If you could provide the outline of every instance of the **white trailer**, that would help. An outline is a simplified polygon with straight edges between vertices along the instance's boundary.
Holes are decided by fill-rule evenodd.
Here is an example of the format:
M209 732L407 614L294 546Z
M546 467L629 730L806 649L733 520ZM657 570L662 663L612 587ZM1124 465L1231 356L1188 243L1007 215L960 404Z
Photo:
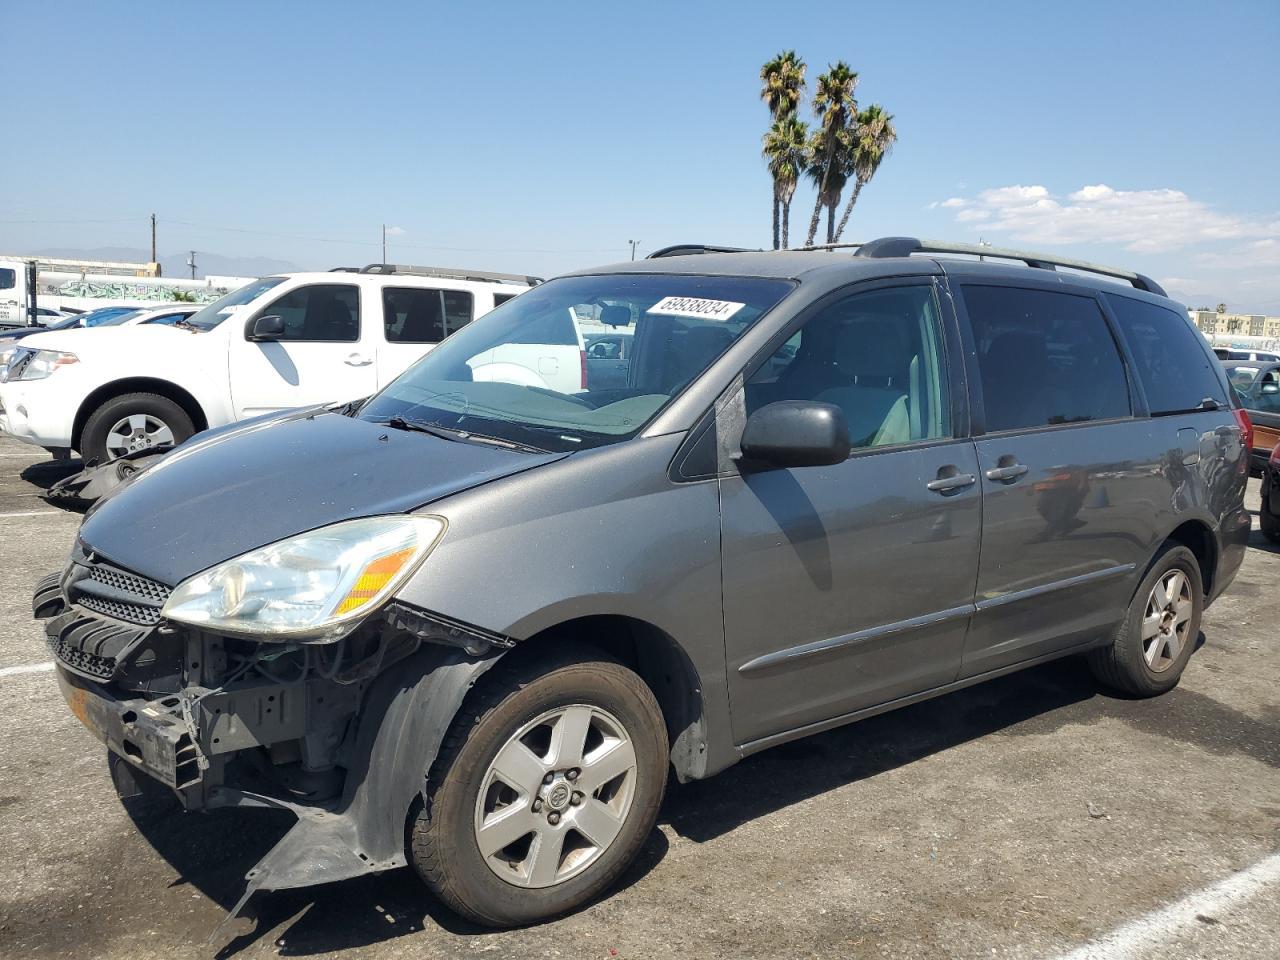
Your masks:
M159 277L156 264L100 261L79 261L17 256L0 256L0 328L34 325L37 307L75 312L81 312L105 306L145 306L176 301L203 303L211 302L255 278L231 277L208 277L202 280Z

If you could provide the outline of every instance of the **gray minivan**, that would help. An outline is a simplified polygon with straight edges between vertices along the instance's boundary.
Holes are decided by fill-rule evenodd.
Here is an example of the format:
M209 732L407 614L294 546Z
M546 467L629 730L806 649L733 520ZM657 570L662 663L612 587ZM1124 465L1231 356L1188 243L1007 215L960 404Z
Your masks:
M364 401L273 415L198 436L116 490L86 516L67 569L42 581L35 597L69 707L107 745L122 793L165 784L189 810L257 805L292 810L299 822L249 873L247 893L333 881L410 864L446 905L482 925L519 925L572 910L614 883L652 831L668 779L702 779L761 749L1068 654L1085 654L1102 682L1138 697L1172 689L1197 644L1202 610L1230 584L1245 553L1249 425L1208 345L1154 282L1138 274L1012 251L888 238L848 251L692 253L584 271L537 286L457 332L378 394ZM630 351L618 382L562 394L519 371L480 375L469 361L606 304L629 312Z

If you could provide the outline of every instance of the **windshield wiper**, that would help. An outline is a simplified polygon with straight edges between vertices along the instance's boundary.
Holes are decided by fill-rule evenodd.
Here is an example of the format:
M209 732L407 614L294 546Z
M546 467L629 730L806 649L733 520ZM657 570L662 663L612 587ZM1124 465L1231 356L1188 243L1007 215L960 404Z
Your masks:
M462 429L446 427L437 423L409 419L396 414L385 421L391 428L424 433L455 442L472 442L496 446L532 453L548 453L545 449L494 436L474 433Z

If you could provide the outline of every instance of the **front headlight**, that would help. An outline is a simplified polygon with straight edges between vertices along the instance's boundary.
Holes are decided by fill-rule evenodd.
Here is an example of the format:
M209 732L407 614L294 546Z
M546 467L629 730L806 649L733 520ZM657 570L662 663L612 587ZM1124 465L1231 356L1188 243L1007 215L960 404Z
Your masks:
M271 641L333 642L343 637L362 619L377 609L417 568L443 534L446 524L441 518L418 516L384 516L341 522L249 552L184 581L171 594L163 609L164 617L212 631Z
M5 381L32 381L47 378L61 367L78 363L78 357L72 353L49 350L35 350L19 347L14 349L3 366Z

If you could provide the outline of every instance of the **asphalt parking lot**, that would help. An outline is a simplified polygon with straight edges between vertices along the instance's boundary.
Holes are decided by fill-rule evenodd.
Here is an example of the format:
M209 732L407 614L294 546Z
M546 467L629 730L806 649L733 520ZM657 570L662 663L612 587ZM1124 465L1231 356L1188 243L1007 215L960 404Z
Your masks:
M1231 591L1205 616L1203 644L1177 690L1157 700L1129 701L1105 694L1075 660L1042 667L758 755L708 782L673 787L643 857L612 896L569 918L521 931L496 933L468 927L435 905L408 870L302 891L263 895L209 946L204 942L239 895L243 874L289 825L289 817L244 810L186 816L115 797L102 748L66 709L56 690L29 600L35 580L64 561L80 517L41 501L38 489L68 472L33 449L0 439L0 884L0 957L258 957L262 956L425 957L1049 957L1280 957L1280 644L1280 554L1255 531L1246 562Z

